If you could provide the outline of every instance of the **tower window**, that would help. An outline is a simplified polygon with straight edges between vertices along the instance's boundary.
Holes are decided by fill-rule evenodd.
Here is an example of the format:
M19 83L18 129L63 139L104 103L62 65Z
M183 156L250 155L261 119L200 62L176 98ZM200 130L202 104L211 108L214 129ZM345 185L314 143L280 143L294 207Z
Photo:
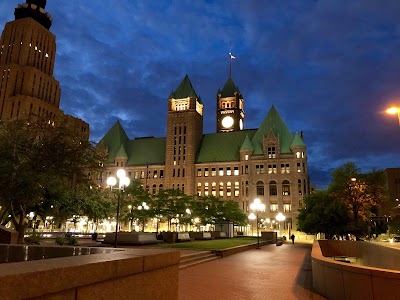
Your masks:
M285 197L286 196L290 195L290 184L288 180L284 180L282 184L282 193Z
M258 181L257 184L257 188L256 186L257 190L256 191L258 196L263 196L264 194L264 183L262 181Z
M274 146L269 146L268 149L268 158L276 158L276 147Z

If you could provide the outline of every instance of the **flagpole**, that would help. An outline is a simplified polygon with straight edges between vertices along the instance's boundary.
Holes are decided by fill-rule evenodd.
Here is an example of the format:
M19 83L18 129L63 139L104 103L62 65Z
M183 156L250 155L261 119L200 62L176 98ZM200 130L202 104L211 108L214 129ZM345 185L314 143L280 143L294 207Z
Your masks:
M232 57L230 52L229 54L229 63L230 61L229 67L230 65L229 72L229 76L231 79L231 73L232 61Z

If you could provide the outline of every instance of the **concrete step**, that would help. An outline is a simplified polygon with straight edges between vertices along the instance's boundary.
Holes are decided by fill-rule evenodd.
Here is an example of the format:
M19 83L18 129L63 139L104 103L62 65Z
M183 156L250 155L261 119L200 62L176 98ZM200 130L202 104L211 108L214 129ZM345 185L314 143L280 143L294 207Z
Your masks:
M215 254L210 251L205 251L201 252L192 254L188 254L181 257L180 262L179 269L184 269L203 263L220 258Z

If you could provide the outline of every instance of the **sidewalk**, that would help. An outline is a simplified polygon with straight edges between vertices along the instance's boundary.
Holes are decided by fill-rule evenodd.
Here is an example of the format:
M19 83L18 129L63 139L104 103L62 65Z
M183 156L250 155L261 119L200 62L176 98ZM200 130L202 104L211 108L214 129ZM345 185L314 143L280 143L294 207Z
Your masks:
M312 292L312 277L310 253L312 244L308 243L286 243L281 246L270 245L264 246L260 249L251 250L182 270L179 275L179 300L228 299L250 299L271 300L292 299L326 299Z

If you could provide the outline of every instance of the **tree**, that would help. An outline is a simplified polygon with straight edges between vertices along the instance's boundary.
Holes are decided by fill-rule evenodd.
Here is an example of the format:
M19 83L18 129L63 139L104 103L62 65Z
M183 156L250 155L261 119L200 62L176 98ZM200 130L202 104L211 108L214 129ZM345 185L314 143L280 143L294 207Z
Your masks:
M351 213L351 220L352 222L350 231L357 236L360 236L366 233L368 221L370 217L376 215L387 199L386 184L386 178L383 171L375 170L368 173L362 174L359 168L351 161L336 169L332 173L332 181L327 190L334 195L338 200L345 204Z
M1 205L11 216L12 224L18 232L18 242L22 244L27 223L27 214L34 209L45 204L51 207L51 201L56 201L72 200L71 191L76 191L78 186L89 186L91 182L89 174L100 170L105 159L105 154L71 128L62 120L56 120L57 127L37 119L33 124L26 120L0 121L0 197ZM57 199L51 197L56 195L61 197Z
M305 232L309 234L325 233L328 238L336 234L344 235L347 231L347 226L349 218L348 215L348 210L345 204L337 200L332 194L327 191L316 191L312 194L304 196L305 207L300 210L297 220L297 224L298 230Z

